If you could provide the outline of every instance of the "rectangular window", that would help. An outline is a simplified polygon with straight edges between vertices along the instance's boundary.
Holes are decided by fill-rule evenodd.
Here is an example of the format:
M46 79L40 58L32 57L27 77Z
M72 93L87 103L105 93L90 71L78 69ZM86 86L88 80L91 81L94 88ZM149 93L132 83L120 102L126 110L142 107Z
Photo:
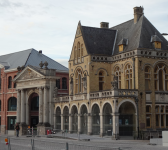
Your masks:
M103 90L103 82L99 82L99 90Z
M56 86L59 90L60 88L60 79L57 79L56 82Z
M166 106L166 113L168 113L168 106Z
M158 84L157 86L158 81L156 79L155 82L155 90L158 90Z
M161 106L161 113L164 113L164 106Z
M151 115L146 115L146 125L149 129L151 126Z
M168 115L166 115L166 126L168 129Z
M16 116L11 116L9 117L8 118L8 130L14 130L14 126L16 123Z
M158 113L159 113L159 106L156 106L155 108L155 112Z
M159 120L159 115L156 115L156 127L159 127L159 123L160 125Z
M161 127L164 127L164 115L161 115Z

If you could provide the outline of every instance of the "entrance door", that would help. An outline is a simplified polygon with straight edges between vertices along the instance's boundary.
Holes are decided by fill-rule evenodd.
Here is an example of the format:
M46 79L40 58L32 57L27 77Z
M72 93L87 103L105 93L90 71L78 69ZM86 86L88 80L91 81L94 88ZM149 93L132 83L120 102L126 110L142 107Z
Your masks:
M31 128L34 127L32 128L36 128L39 121L39 117L37 116L31 116Z
M133 115L125 115L121 114L119 117L119 135L122 136L133 136Z

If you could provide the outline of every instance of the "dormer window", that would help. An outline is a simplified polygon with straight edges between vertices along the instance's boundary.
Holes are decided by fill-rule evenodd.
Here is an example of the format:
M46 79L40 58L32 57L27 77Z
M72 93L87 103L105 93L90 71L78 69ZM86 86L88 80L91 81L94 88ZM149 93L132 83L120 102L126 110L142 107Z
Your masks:
M159 50L161 49L161 42L162 42L160 38L155 34L156 35L152 35L151 40L152 44L153 42L154 49Z
M124 49L128 44L128 39L123 38L118 44L119 48L119 52L125 51L124 50Z

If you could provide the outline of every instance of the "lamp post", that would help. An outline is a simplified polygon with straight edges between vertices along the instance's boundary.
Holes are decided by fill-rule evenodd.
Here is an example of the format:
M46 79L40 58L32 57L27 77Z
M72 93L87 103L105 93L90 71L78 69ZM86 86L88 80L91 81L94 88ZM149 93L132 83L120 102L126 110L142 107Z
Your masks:
M137 97L135 97L135 101L137 108L137 121L138 127L137 125L138 133L138 137L137 137L139 140L139 114L138 103L139 101Z

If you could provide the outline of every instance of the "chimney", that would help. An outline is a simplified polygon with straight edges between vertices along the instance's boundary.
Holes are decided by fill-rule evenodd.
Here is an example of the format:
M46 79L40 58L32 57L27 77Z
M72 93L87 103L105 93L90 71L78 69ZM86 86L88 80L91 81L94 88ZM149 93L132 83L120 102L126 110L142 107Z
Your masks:
M100 28L109 28L109 23L107 22L101 22L100 24Z
M136 24L141 16L145 13L143 13L144 8L140 6L141 7L136 7L132 8L134 9L134 24Z
M42 50L39 50L39 53L42 54Z

